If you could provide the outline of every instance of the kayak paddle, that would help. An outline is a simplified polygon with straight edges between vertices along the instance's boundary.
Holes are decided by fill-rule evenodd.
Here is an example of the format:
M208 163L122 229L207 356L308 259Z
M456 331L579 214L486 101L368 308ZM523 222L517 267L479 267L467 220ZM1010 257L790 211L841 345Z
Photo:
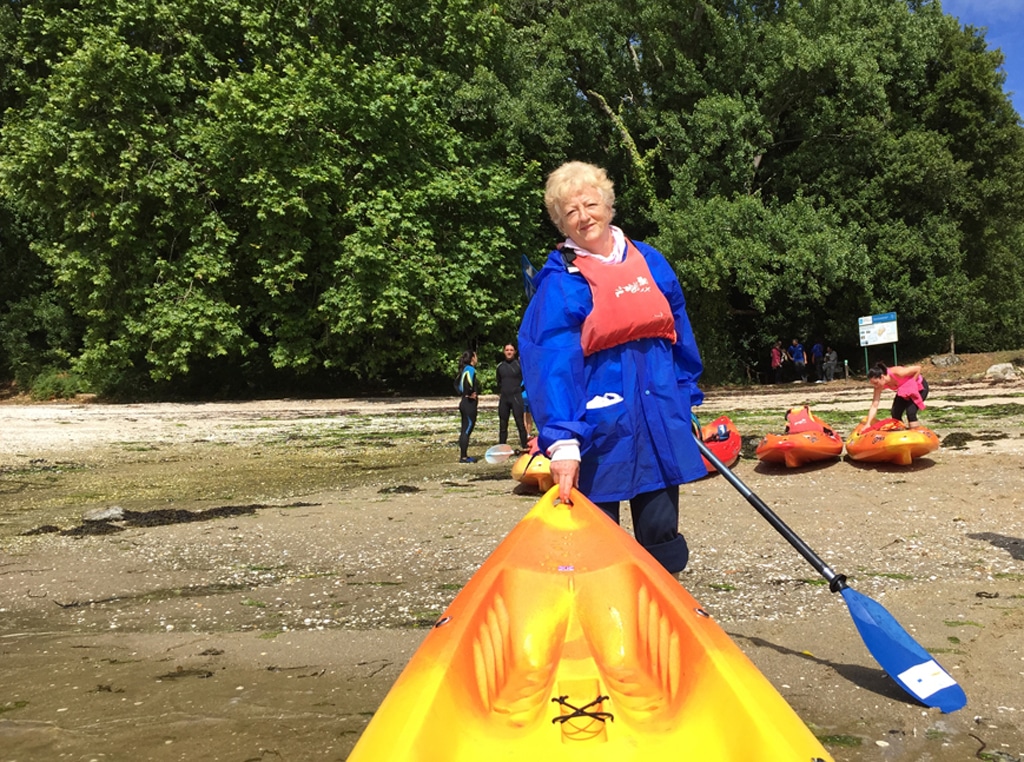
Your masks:
M695 437L699 449L703 455L740 493L827 581L831 591L841 593L857 628L868 650L883 669L901 687L924 705L938 708L945 713L955 711L965 706L967 701L964 691L951 675L943 669L923 647L917 643L881 604L849 587L845 575L837 574L756 495L727 467L715 456L703 441Z
M485 461L490 464L495 464L504 462L516 452L509 444L499 444L489 448L485 453Z

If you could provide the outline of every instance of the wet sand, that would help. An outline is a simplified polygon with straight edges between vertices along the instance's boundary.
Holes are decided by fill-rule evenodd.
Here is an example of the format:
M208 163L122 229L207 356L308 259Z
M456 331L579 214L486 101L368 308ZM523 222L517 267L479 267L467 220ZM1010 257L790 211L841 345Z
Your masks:
M467 579L536 500L508 478L508 465L457 465L451 400L287 401L199 406L0 405L0 650L5 678L0 693L0 760L194 760L345 759L369 718L429 627ZM944 450L908 468L861 466L846 460L781 472L743 459L736 473L857 589L882 603L965 686L969 707L947 716L913 703L884 675L864 647L841 600L816 583L816 573L718 476L683 487L681 525L693 551L683 582L759 667L838 760L1015 760L1024 756L1024 420L1005 416L985 423L995 438ZM1018 404L1024 392L1013 386L945 394L948 403ZM732 393L709 396L707 411L779 403ZM84 514L115 505L129 520L82 522ZM478 440L495 427L492 399L484 404ZM839 387L826 393L831 406L845 404ZM863 404L863 390L851 391L850 404Z

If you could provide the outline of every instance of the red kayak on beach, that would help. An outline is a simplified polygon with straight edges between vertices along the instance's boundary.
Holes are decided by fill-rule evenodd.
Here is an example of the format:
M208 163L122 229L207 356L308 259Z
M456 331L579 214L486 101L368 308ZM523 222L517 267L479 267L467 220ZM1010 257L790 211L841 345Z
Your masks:
M727 467L732 467L739 459L742 446L742 438L737 428L728 416L722 416L705 425L701 425L701 438L715 456ZM717 469L705 458L703 458L705 466L710 474L717 473Z

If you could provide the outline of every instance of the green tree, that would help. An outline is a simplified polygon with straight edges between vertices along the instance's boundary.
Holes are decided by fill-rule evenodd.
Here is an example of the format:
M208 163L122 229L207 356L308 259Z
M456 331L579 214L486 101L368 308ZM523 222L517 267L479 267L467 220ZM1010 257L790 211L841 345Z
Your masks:
M198 390L259 388L306 379L382 387L444 388L457 353L469 344L487 352L513 336L523 303L518 257L525 253L537 261L556 239L540 204L544 175L566 159L591 160L608 168L618 187L617 221L631 235L662 247L681 275L711 381L742 379L776 337L819 337L851 346L858 315L893 310L900 314L903 352L942 351L952 334L961 349L1001 348L1024 343L1024 207L1022 127L1003 90L999 53L989 51L979 30L961 28L934 3L921 0L818 0L796 3L749 0L511 0L497 5L471 0L357 0L353 3L127 0L71 4L26 0L0 6L0 251L11 273L0 281L7 366L34 373L28 354L77 369L99 390L161 384Z
M276 4L261 8L219 3L131 3L112 0L80 15L44 76L34 79L26 104L5 123L0 173L17 209L41 223L35 250L54 271L56 286L85 325L83 348L74 365L102 389L138 383L139 372L163 381L186 377L199 361L222 358L228 367L255 360L257 369L297 373L340 367L355 377L415 380L448 367L456 350L512 323L520 301L514 256L540 182L528 165L482 151L452 126L451 105L468 110L467 84L492 24L490 11L469 3L393 6L371 2L338 15L333 5ZM36 49L53 49L52 30L43 23Z

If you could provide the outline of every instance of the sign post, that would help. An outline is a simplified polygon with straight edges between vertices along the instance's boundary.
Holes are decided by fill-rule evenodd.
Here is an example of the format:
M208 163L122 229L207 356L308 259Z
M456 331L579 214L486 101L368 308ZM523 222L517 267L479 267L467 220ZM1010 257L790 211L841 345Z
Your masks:
M865 372L869 368L867 347L889 343L893 344L893 365L898 364L895 345L898 341L897 312L888 312L874 315L859 317L858 322L860 345L864 347L865 365Z

